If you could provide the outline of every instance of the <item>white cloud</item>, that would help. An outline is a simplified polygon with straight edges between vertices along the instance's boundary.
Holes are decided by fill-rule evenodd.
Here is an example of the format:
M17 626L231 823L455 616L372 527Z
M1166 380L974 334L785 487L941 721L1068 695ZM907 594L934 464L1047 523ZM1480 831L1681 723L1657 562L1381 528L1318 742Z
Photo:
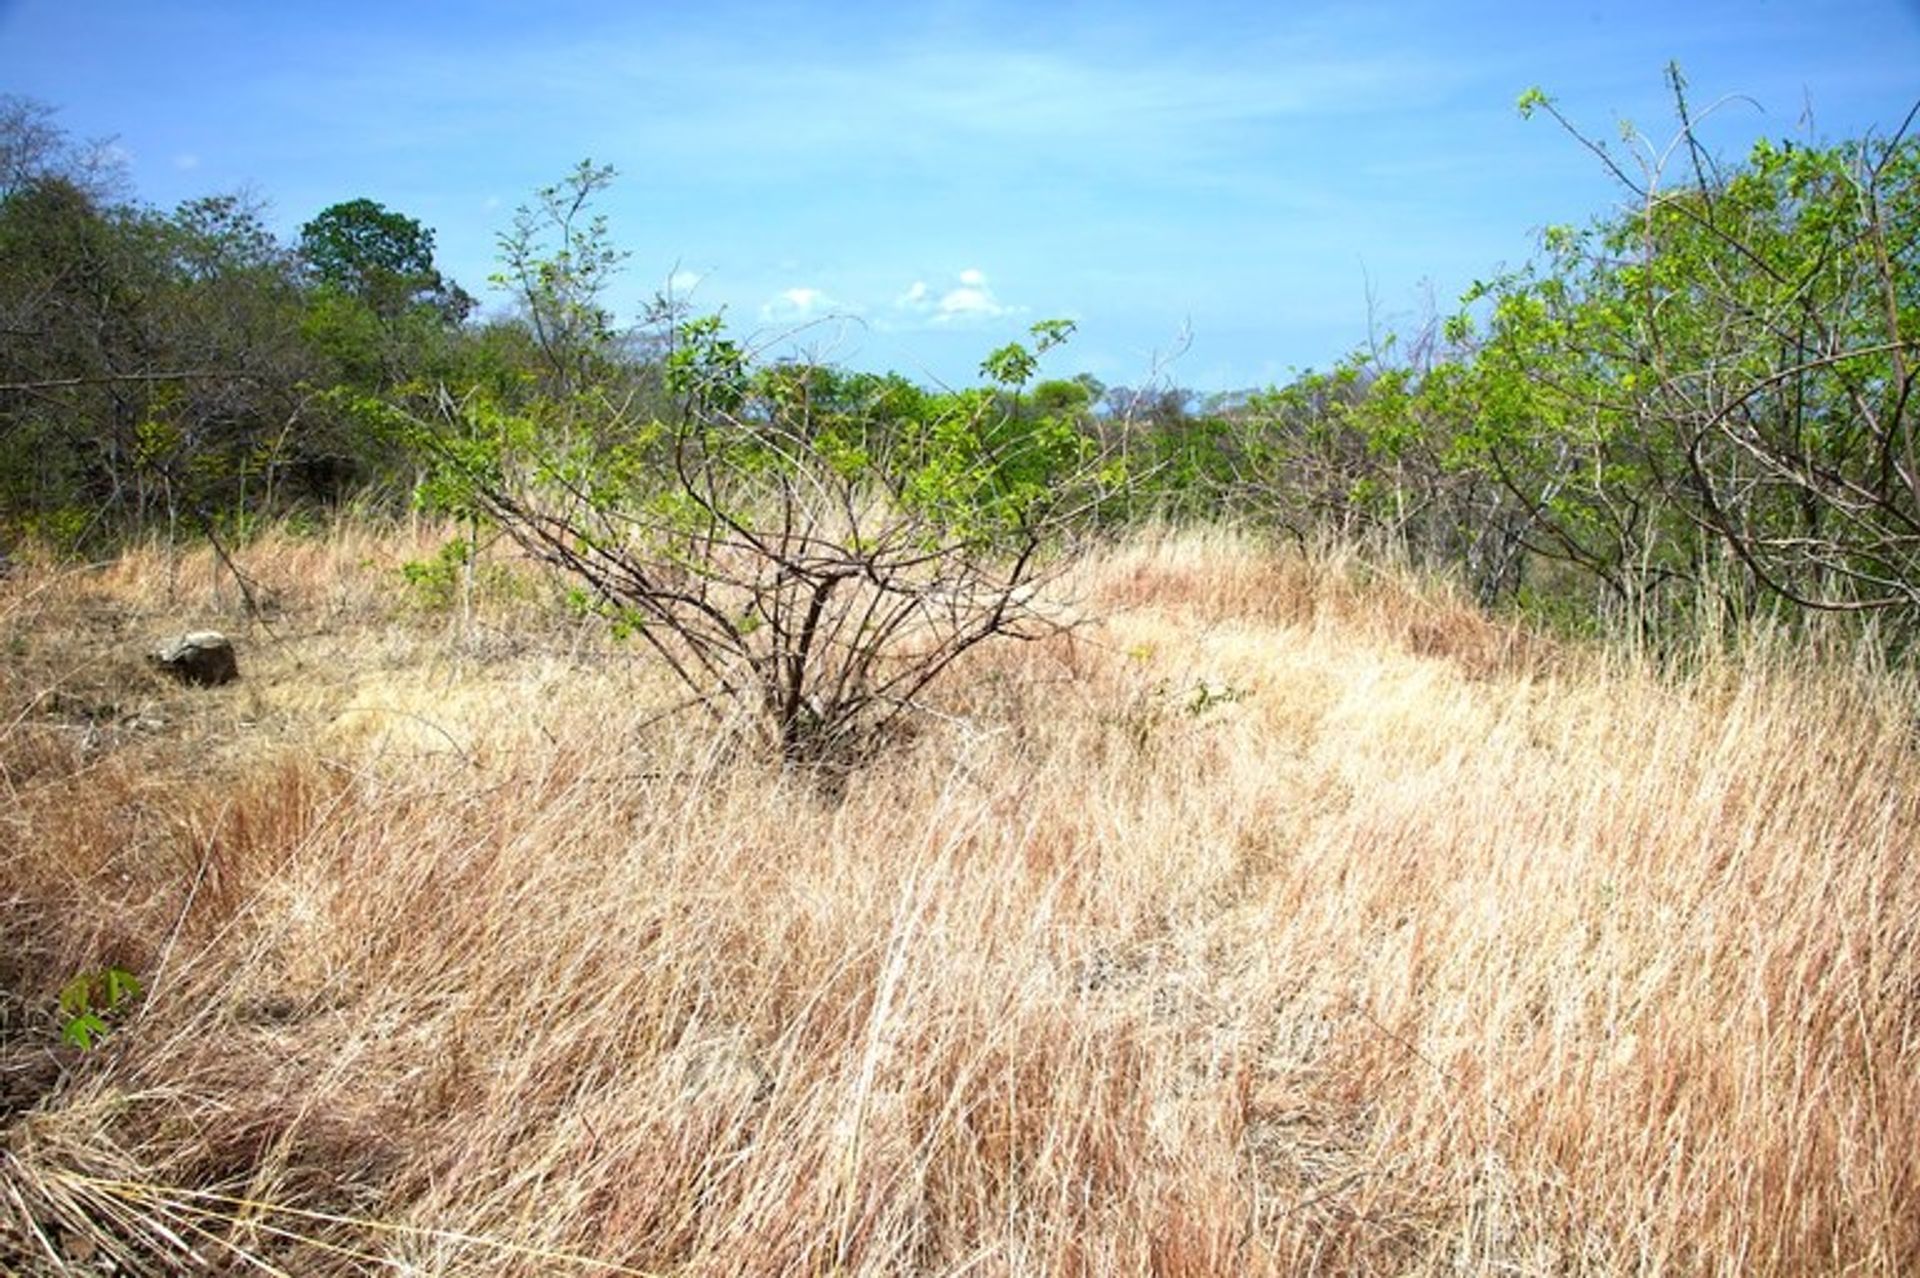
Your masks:
M923 280L917 280L894 301L895 310L924 318L936 326L970 323L1016 313L1022 308L1005 305L993 291L984 272L977 268L967 268L957 273L954 286L937 293Z
M827 316L857 314L860 308L842 302L817 287L797 286L783 290L760 306L759 315L762 322L773 324L801 324Z
M196 154L188 152L176 154L172 158L172 165L177 171L186 172L197 169L201 163L201 158Z
M951 290L941 298L937 308L939 318L948 319L963 317L990 317L1004 313L1006 309L997 302L989 290L984 288L962 287Z
M682 269L674 271L666 281L666 290L669 295L676 298L683 298L692 293L705 277L701 272Z

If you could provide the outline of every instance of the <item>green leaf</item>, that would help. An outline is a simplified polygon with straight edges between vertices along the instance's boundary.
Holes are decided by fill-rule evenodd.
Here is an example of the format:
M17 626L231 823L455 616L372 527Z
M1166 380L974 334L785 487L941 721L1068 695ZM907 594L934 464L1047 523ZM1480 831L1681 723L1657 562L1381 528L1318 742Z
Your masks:
M111 967L106 970L104 979L106 988L107 1006L110 1010L117 1010L125 1004L139 997L142 992L142 985L132 973L117 967Z
M66 1020L61 1031L63 1041L83 1051L91 1050L97 1041L106 1035L109 1027L99 1015L91 1011L85 1011Z
M60 1009L67 1017L77 1017L88 1012L92 1004L92 993L95 976L94 972L84 972L73 977L60 989L58 1000Z

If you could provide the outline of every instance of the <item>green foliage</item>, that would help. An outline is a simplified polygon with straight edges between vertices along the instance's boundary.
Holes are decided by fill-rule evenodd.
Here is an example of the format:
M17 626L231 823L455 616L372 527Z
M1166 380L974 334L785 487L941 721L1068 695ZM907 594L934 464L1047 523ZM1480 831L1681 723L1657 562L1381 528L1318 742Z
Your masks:
M1197 719L1203 717L1219 707L1238 703L1251 695L1249 691L1229 683L1216 683L1200 680L1194 684L1182 708L1188 717Z
M431 611L444 611L457 605L460 599L462 584L471 572L475 547L474 541L465 537L457 537L444 544L432 559L421 561L409 561L402 566L401 573L413 597L420 606Z
M1920 240L1920 145L1905 137L1817 146L1760 141L1737 166L1712 160L1698 143L1678 70L1669 72L1681 129L1672 152L1688 165L1678 180L1657 167L1633 174L1615 165L1603 144L1585 141L1636 199L1634 209L1581 228L1549 227L1537 263L1476 287L1466 301L1482 309L1485 330L1472 359L1419 397L1420 428L1444 438L1449 462L1494 476L1530 511L1537 550L1582 566L1643 615L1708 588L1748 610L1766 596L1807 607L1888 610L1920 623L1920 472L1913 463L1912 363L1920 330L1920 263L1900 248ZM1548 99L1535 93L1522 100L1576 133ZM1727 547L1743 571L1734 577L1708 571Z
M612 173L584 164L565 185L547 189L502 240L503 282L518 290L547 365L537 383L516 387L511 401L481 385L411 404L361 397L354 410L415 449L424 467L419 500L496 528L572 578L571 607L607 619L615 635L646 645L723 724L758 723L783 764L837 772L873 754L933 680L975 643L1046 632L1030 596L1041 547L1086 496L1091 441L1079 431L1079 414L1038 411L1017 396L1043 353L1071 333L1065 321L1034 326L1034 351L1014 344L988 360L1003 387L933 395L902 380L789 363L757 367L718 316L673 315L659 352L660 414L634 413L638 397L613 395L613 334L596 298L618 259L590 202ZM445 594L462 562L449 554L408 571L417 588Z
M1522 114L1549 116L1585 146L1632 195L1631 207L1583 226L1547 226L1532 264L1474 284L1460 306L1399 351L1390 342L1255 399L1209 431L1152 437L1152 459L1176 488L1204 491L1219 509L1247 505L1289 529L1387 538L1423 560L1462 569L1483 601L1515 600L1535 614L1570 619L1584 609L1649 635L1691 626L1703 603L1713 618L1807 608L1880 613L1885 634L1920 627L1920 472L1913 441L1920 267L1920 143L1904 135L1824 145L1761 141L1737 164L1710 157L1699 142L1678 71L1670 73L1680 131L1672 145L1633 148L1656 159L1634 172L1605 144L1582 135L1538 89L1520 98Z
M289 257L275 247L252 204L232 196L188 201L170 217L135 207L104 206L78 186L52 179L18 187L0 202L0 315L0 387L0 424L10 436L35 440L30 462L0 478L26 511L82 504L97 508L88 535L100 542L159 523L170 531L233 507L274 501L297 480L301 441L293 430L307 365L297 332L298 295Z
M935 405L932 417L912 426L903 455L907 460L896 479L904 504L929 518L936 527L985 538L1019 529L1030 513L1047 502L1056 476L1080 459L1083 441L1071 427L1050 419L1025 420L997 411L992 395L979 393L949 396Z
M1031 349L1020 343L1010 343L990 353L980 366L982 375L1001 385L1014 389L1024 386L1032 377L1037 369L1039 357L1069 339L1076 326L1071 320L1052 319L1038 322L1029 329L1035 343Z
M667 388L679 397L687 442L742 480L783 470L821 468L841 483L885 494L922 521L929 535L988 542L1019 536L1031 522L1053 515L1067 498L1059 480L1082 467L1095 445L1081 429L1081 412L1051 413L985 388L932 395L895 376L856 375L799 363L753 369L740 345L726 335L722 316L686 318L676 326L665 360ZM1072 326L1062 320L1034 325L1035 350L1013 343L986 361L1015 383L1031 375L1040 354L1067 339Z
M392 380L388 349L388 329L375 309L350 293L324 289L310 298L300 321L300 336L317 357L324 362L329 383L376 390L385 388Z
M594 197L609 187L616 175L613 168L582 160L563 181L538 190L534 203L518 208L511 229L498 237L501 269L489 278L494 287L509 292L522 309L545 363L553 394L563 399L590 385L605 368L615 341L613 318L601 300L629 254L613 246L605 216L589 210Z
M723 316L716 314L687 319L677 326L674 340L665 361L666 389L681 397L685 411L691 415L710 413L725 415L737 412L747 399L750 378L746 356L742 346L725 336Z
M1175 386L1111 390L1090 377L1043 378L1042 362L1075 328L1051 319L985 355L978 387L953 392L798 362L760 365L719 315L692 316L664 300L647 331L619 329L606 299L625 258L595 206L614 170L584 161L521 208L500 238L499 286L514 313L466 326L471 300L434 267L432 230L366 198L331 205L281 246L250 199L214 194L163 212L115 201L113 184L29 102L0 101L0 520L75 549L147 529L228 529L365 489L458 516L474 534L487 519L555 517L589 554L615 559L639 542L677 573L695 569L723 536L762 546L754 520L804 482L855 510L881 505L910 524L919 543L977 555L1030 546L1038 530L1143 517L1256 519L1298 535L1378 540L1462 573L1481 599L1567 619L1585 609L1648 631L1691 624L1697 607L1723 618L1813 608L1878 614L1888 635L1920 632L1920 452L1914 422L1920 335L1920 143L1903 133L1831 143L1763 140L1735 162L1707 153L1674 68L1675 139L1661 147L1624 128L1629 147L1587 136L1537 87L1515 105L1564 129L1618 181L1629 202L1592 222L1548 225L1532 263L1474 284L1455 314L1245 401L1201 403ZM414 565L416 593L445 592L447 563ZM766 632L768 618L730 613L735 639Z
M939 529L988 540L1020 535L1035 523L1054 519L1085 496L1061 482L1070 475L1088 477L1087 463L1097 450L1097 442L1083 430L1084 414L1076 407L1059 412L1057 393L1040 402L983 389L922 398L920 417L895 423L890 483L906 505ZM989 355L982 365L983 375L1014 392L1032 378L1043 354L1068 340L1075 327L1069 320L1047 320L1031 325L1032 347L1012 342Z
M458 324L473 308L473 299L444 279L433 262L434 232L420 222L363 197L330 206L300 228L299 253L315 280L326 290L357 299L383 320L393 321L415 306L429 306L443 322Z
M142 984L129 972L117 966L78 973L61 988L58 998L62 1040L83 1051L92 1050L110 1031L112 1022L142 995Z
M424 613L445 613L468 606L477 601L503 602L521 601L533 597L532 583L505 563L483 561L484 544L477 531L449 539L430 559L405 562L400 571L410 602Z
M1031 390L1030 399L1033 410L1041 415L1067 421L1086 422L1090 416L1095 398L1094 383L1079 379L1069 380L1056 379L1039 383Z
M209 281L246 271L277 272L284 268L284 255L264 221L258 204L236 195L217 195L184 201L173 214L174 252L180 273L191 280Z

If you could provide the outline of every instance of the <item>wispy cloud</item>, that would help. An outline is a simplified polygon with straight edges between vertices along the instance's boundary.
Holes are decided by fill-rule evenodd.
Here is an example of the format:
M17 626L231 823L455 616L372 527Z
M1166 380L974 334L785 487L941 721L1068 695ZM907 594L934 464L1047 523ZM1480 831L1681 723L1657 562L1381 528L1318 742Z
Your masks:
M786 57L739 47L736 34L693 27L663 32L651 22L643 34L602 33L589 40L537 40L491 49L485 76L475 77L471 49L434 55L410 48L403 68L375 58L349 72L289 73L280 78L277 95L292 103L327 102L330 118L393 145L437 145L449 139L435 119L510 131L519 125L508 103L539 102L542 137L601 155L630 150L685 177L818 171L821 164L1021 164L1034 155L1073 165L1191 162L1218 151L1236 129L1285 120L1331 119L1385 112L1459 74L1445 59L1398 52L1335 52L1276 36L1270 57L1247 50L1225 61L1213 48L1184 53L1158 47L1047 49L1007 45L985 30L912 34L850 54L800 36ZM645 62L635 62L635 47L650 48ZM395 119L408 122L396 139Z

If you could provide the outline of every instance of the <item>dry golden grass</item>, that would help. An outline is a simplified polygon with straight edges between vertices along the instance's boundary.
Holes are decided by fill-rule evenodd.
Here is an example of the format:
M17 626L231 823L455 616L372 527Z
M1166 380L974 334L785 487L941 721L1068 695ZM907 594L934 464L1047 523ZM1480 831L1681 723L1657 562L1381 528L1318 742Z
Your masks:
M715 748L694 717L648 722L675 694L642 660L544 611L537 589L481 599L470 623L406 608L396 565L433 553L433 530L267 541L243 559L280 611L249 629L211 560L138 553L97 571L23 570L0 591L0 1270L449 1274L1907 1273L1920 1268L1920 770L1910 686L1777 663L1677 680L1493 626L1441 591L1334 556L1282 555L1230 536L1145 537L1073 568L1086 626L1042 643L977 653L913 744L852 780L840 802ZM207 693L170 690L140 666L146 640L206 622L244 630L243 683ZM139 974L147 995L91 1053L60 1044L54 999L68 976L113 963Z

